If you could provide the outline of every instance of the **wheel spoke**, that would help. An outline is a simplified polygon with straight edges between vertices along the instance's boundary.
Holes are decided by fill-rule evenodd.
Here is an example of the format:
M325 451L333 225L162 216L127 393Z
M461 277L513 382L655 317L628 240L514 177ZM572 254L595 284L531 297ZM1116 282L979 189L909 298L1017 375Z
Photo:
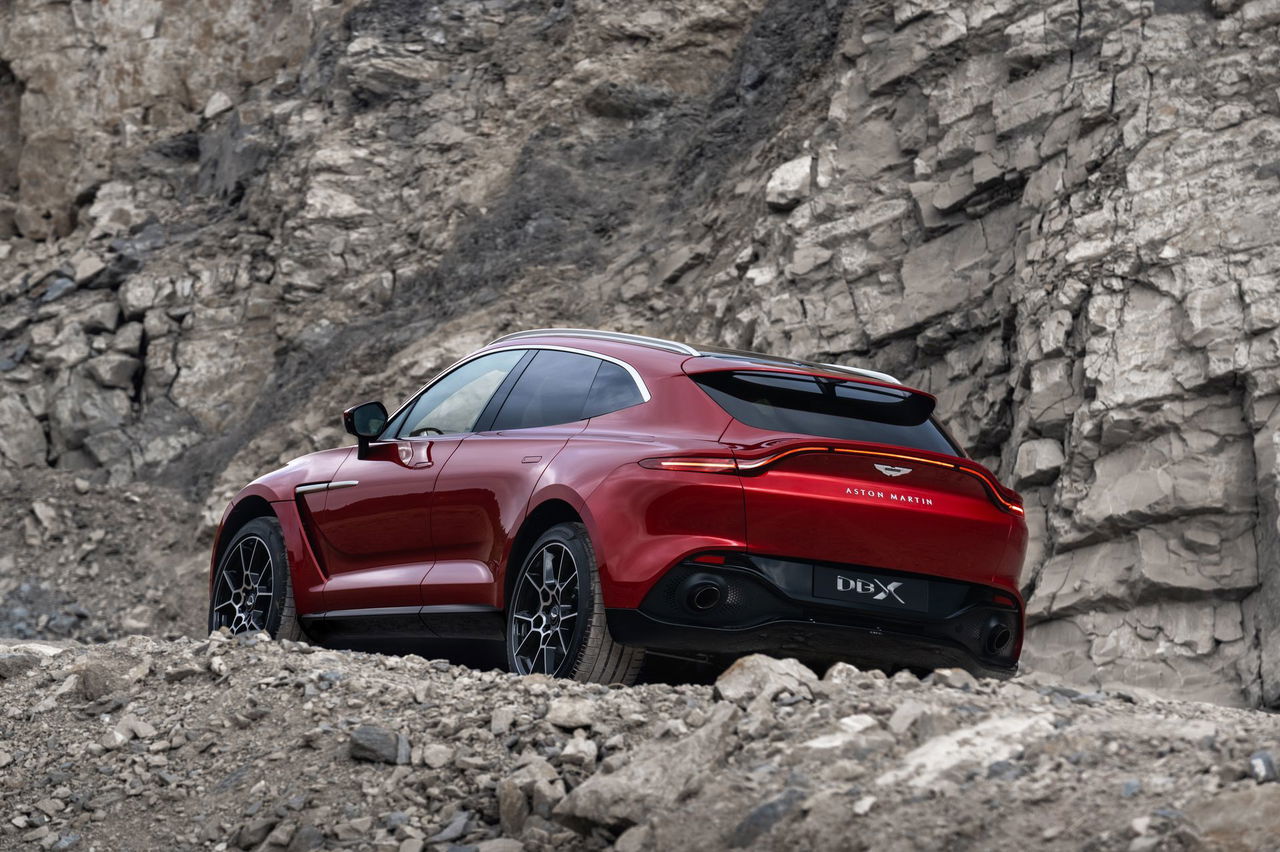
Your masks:
M266 554L265 564L259 564L255 574L254 565L258 562L257 558L259 550L259 543L256 537L253 541L253 546L249 556L248 562L249 568L247 575L247 580L255 588L259 588L264 572L264 570L270 566L270 559L269 554Z
M532 571L526 571L521 578L521 592L527 587L533 590L534 597L540 600L541 589Z
M554 567L554 558L549 547L543 550L542 559L542 587L545 589L554 587L556 580L556 573Z
M514 652L516 656L520 656L523 649L524 649L530 638L540 635L538 631L531 629L523 638L519 640Z
M269 560L259 571L256 577L252 577L253 588L260 593L264 590L270 592L273 585L273 575L270 562Z
M574 568L574 562L567 549L562 548L559 552L558 557L557 578L557 582L560 587L564 588L568 579L564 577L564 572L567 566L572 571Z
M542 648L543 654L543 672L548 675L553 675L556 669L554 651L549 644Z

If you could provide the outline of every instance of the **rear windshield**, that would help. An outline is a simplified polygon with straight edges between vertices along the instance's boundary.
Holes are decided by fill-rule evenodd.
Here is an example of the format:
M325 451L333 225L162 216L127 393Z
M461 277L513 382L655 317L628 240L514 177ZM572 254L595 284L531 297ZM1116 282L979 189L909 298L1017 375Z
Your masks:
M933 401L906 391L829 378L757 371L718 371L693 375L692 379L727 412L742 423L765 430L908 447L952 455L960 454L930 417Z

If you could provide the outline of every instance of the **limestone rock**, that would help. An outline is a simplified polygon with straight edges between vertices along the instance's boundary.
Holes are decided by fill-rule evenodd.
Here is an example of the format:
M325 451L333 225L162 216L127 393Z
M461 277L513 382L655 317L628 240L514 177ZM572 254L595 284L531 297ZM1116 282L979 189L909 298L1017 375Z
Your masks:
M0 448L0 456L21 467L43 466L46 462L47 444L44 430L18 396L6 396L0 397Z
M579 728L589 728L596 716L596 711L592 702L582 699L557 699L549 706L546 717L547 721L558 727L570 729Z
M221 91L216 91L209 98L203 110L202 114L205 119L211 119L229 110L233 107L233 103L230 97L225 93Z
M634 756L625 767L611 774L596 774L575 789L555 808L554 815L557 820L587 830L595 824L616 831L641 822L646 816L678 801L687 786L699 774L715 768L723 758L739 711L733 705L721 703L715 707L706 723L693 733L674 744L652 747Z
M132 389L134 378L140 366L139 359L120 353L108 353L92 359L86 363L87 371L104 387L109 388Z
M1040 439L1026 442L1018 448L1017 458L1014 467L1014 485L1018 488L1047 484L1053 481L1065 460L1060 443L1051 439Z
M805 156L788 161L777 167L770 176L766 188L766 201L772 209L783 211L793 208L810 193L811 179L812 157Z
M780 693L787 692L797 696L812 697L811 687L819 681L815 673L794 659L778 659L758 654L740 658L716 679L716 694L722 699L745 706L767 704Z

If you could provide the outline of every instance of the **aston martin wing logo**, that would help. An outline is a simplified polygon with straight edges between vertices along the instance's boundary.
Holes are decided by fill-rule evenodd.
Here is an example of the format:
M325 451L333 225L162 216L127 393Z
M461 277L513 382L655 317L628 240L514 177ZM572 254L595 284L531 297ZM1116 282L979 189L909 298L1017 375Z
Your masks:
M894 466L881 464L874 464L875 469L886 476L893 477L904 475L911 472L912 468Z

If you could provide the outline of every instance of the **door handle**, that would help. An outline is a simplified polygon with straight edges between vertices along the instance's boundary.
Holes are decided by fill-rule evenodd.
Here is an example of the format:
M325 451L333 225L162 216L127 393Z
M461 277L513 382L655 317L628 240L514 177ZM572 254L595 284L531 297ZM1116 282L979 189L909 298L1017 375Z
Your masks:
M530 464L540 462L543 456L537 455L532 455L530 456L526 456L522 458L521 462L525 464Z

